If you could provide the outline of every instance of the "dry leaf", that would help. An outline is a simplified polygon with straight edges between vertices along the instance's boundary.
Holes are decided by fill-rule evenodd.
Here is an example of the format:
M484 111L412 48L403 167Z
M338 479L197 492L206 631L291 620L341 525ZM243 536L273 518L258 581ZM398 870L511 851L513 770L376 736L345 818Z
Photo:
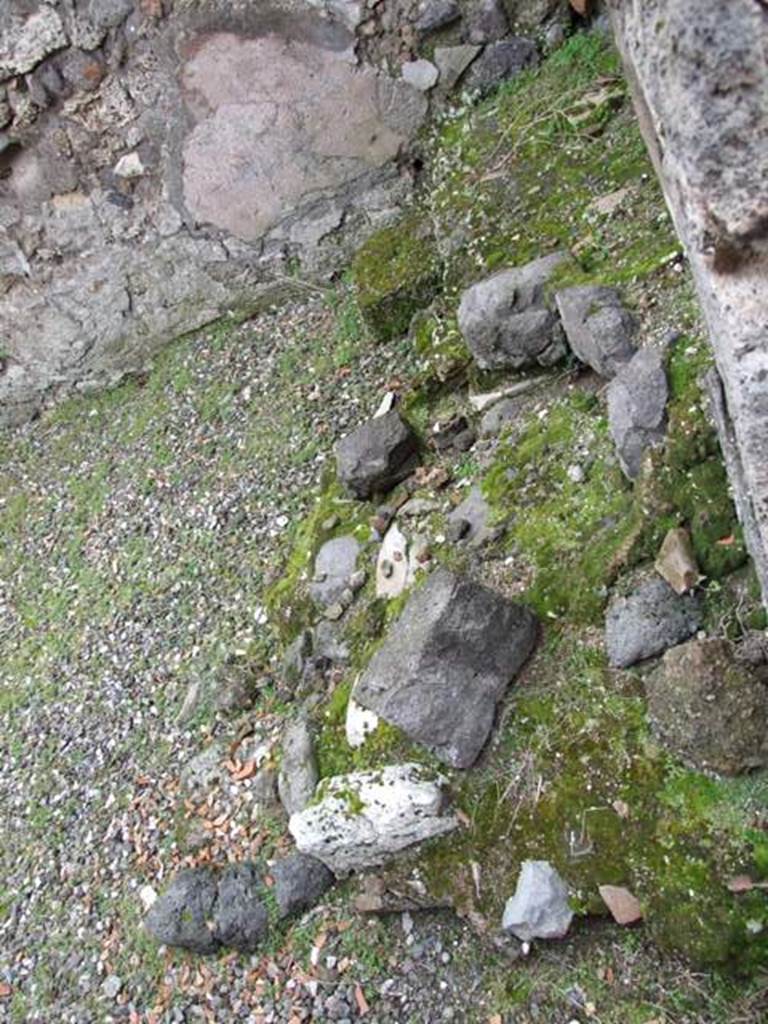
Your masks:
M6 983L2 982L0 985L0 999L4 999L10 997L12 994L12 990L10 985Z
M726 537L720 539L716 541L716 546L732 546L735 542L735 537L733 534Z
M355 988L355 998L360 1016L362 1016L368 1013L370 1008L363 991L362 987L358 984Z
M580 15L584 16L588 13L589 5L589 0L570 0L571 7Z
M488 1019L488 1024L503 1024L502 1017L500 1014L492 1014Z
M612 807L618 816L626 820L630 814L630 810L629 805L625 802L620 800L616 800L612 803Z
M232 781L243 781L251 777L255 774L257 769L255 761L249 761L238 771L234 772L232 775Z

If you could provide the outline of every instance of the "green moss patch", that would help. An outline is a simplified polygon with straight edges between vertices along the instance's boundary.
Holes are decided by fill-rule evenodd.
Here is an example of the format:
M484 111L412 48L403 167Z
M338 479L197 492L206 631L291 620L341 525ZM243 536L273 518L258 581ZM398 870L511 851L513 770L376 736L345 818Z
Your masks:
M429 304L439 289L440 281L440 266L430 224L426 218L414 212L393 226L382 229L372 236L357 253L352 264L352 276L357 292L359 307L368 326L379 339L388 340L405 333L414 314Z
M515 691L493 758L485 770L462 779L456 797L469 825L459 834L435 842L419 863L436 894L450 896L466 909L469 904L496 921L512 891L523 859L546 859L556 865L571 887L575 907L583 913L606 913L596 888L602 884L626 885L641 899L647 924L662 945L682 952L700 964L722 964L737 969L768 963L768 897L760 890L735 895L726 883L739 872L759 881L768 873L768 842L765 831L765 776L747 781L716 781L678 767L655 746L646 728L642 694L632 677L609 672L599 649L585 641L583 634L553 636L537 657L527 681ZM471 862L481 865L479 901L471 881Z
M531 416L520 435L502 442L481 486L497 517L509 521L507 545L524 560L532 577L525 597L541 615L552 619L566 616L577 622L598 621L605 602L607 587L618 569L618 557L635 524L632 494L614 458L606 420L596 398L577 391L553 404L545 417ZM584 479L575 483L568 475L569 466L576 461L579 445L584 453Z

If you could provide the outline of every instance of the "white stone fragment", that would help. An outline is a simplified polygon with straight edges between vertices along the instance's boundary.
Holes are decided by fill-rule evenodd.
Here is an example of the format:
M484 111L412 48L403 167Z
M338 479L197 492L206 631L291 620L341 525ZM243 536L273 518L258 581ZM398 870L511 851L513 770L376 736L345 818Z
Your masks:
M545 939L563 938L568 931L573 917L568 901L568 887L554 867L546 861L525 861L522 865L515 893L507 902L503 915L502 928L513 933L517 938L526 943L536 938Z
M376 597L382 597L393 598L399 596L410 582L409 563L407 553L407 540L395 523L388 529L379 552L376 569Z
M475 411L482 412L504 398L526 393L551 380L550 376L538 376L523 379L501 389L491 392L469 395L469 403Z
M353 749L357 749L364 743L367 736L375 730L380 720L378 715L374 712L362 707L354 698L350 697L347 707L345 726L346 738L348 743Z
M367 772L356 772L326 780L318 789L319 801L290 817L289 829L300 851L318 858L338 875L382 864L394 854L420 842L455 829L459 822L454 814L444 811L443 777L428 774L423 766L411 762Z
M129 179L140 177L145 173L145 168L138 153L134 151L123 156L118 160L113 169L115 176Z

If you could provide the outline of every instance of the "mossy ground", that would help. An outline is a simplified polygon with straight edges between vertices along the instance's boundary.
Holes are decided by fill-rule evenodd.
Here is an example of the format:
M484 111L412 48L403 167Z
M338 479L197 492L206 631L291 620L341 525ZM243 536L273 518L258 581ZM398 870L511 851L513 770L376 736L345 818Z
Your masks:
M505 704L491 745L476 768L451 780L466 827L417 855L414 862L437 892L449 892L460 910L478 910L493 929L524 857L552 859L574 887L581 912L598 912L597 884L628 884L641 899L647 916L643 931L624 933L580 917L572 940L513 968L490 948L467 972L482 977L484 1009L468 1019L487 1020L485 1008L528 1023L534 1001L553 1020L572 1018L564 992L579 985L607 1024L758 1021L763 1010L768 914L763 890L735 895L725 884L735 873L768 879L765 775L728 782L686 771L655 746L646 725L641 676L608 671L597 630L610 584L625 570L650 559L669 525L689 525L707 582L708 629L733 634L762 619L699 384L707 359L690 282L631 112L615 56L600 36L577 36L546 62L480 104L449 114L427 142L427 167L419 202L439 241L440 262L419 302L433 301L405 335L417 302L410 295L390 326L390 347L376 368L399 375L406 413L425 438L434 419L466 408L466 392L499 382L471 369L454 320L459 289L488 272L564 246L575 256L559 282L616 282L641 321L643 341L657 341L672 327L682 336L670 351L670 431L668 444L633 491L612 462L601 391L565 366L485 463L477 456L442 456L456 483L478 481L509 528L504 540L479 560L440 544L432 553L530 601L544 618L544 642ZM277 654L314 615L305 594L314 555L324 539L351 530L365 540L373 506L346 499L328 471L305 519L307 493L281 487L286 465L312 470L329 423L306 410L319 381L327 398L382 348L363 325L358 301L342 287L321 329L294 337L276 356L270 394L242 397L239 371L211 380L203 367L211 352L244 343L229 330L211 331L205 344L184 343L161 358L149 378L62 408L5 454L23 480L2 479L3 567L19 625L5 649L0 714L42 707L60 692L60 666L74 659L85 637L110 630L117 613L150 623L176 601L169 644L181 653L172 678L152 691L156 715L171 721L189 679L214 668L232 650L275 667ZM169 510L170 556L158 566L151 539L131 528L104 554L90 545L113 511L109 495L127 490L134 504L182 483L187 506L200 508L218 481L251 474L256 464L267 493L250 498L241 514L254 516L277 494L294 525L284 530L282 567L241 528L214 530L204 518ZM352 662L315 709L322 776L424 755L388 725L381 726L357 752L347 747L342 726L352 682L403 606L376 600L370 580L344 625ZM102 896L126 937L113 966L145 996L190 959L161 960L140 930L135 895ZM64 842L60 813L45 799L58 754L54 745L40 753L27 834L36 842ZM381 942L397 943L388 924L358 924L342 931L344 948L372 973L390 971ZM117 754L157 770L169 753L157 730L134 727ZM401 277L413 254L395 231L374 247L384 281ZM649 937L706 965L753 972L753 981L734 984L719 973L695 974L645 942ZM42 970L34 1006L19 992L13 1013L20 1022L63 984ZM180 462L173 431L182 428L197 438L191 458ZM208 620L196 618L202 588L215 580L216 597ZM131 668L134 674L154 672L157 652L150 647ZM264 819L269 851L277 847L280 822ZM253 626L262 605L269 611L274 636ZM275 942L302 945L307 932L299 926ZM207 706L189 726L203 734L213 717ZM586 469L580 484L567 473L576 453ZM626 189L612 213L594 201ZM24 750L24 738L8 729L11 758ZM257 714L276 709L275 697L267 689ZM54 963L59 952L55 935L45 947ZM55 933L60 906L45 921ZM6 914L13 897L2 893L0 911ZM444 525L440 515L428 522L432 534ZM168 419L182 399L187 413ZM479 864L479 897L471 864Z
M729 581L747 559L701 384L709 359L690 282L619 74L615 55L600 36L575 37L538 71L525 74L478 106L447 117L431 138L421 201L436 226L442 261L442 288L430 309L412 322L410 337L418 369L406 387L404 408L421 432L448 409L461 408L467 385L479 391L503 380L471 369L454 318L460 288L499 266L519 264L557 247L573 254L556 283L616 283L640 322L642 343L666 344L670 394L668 443L652 455L640 481L634 488L623 476L612 451L603 390L573 365L566 366L481 464L469 457L468 475L483 491L507 532L485 569L498 587L512 589L536 608L545 623L545 643L507 703L491 747L478 768L454 779L455 795L469 825L413 859L439 896L449 892L457 906L497 920L523 858L549 859L568 877L582 913L605 913L596 889L599 884L627 884L643 902L647 933L698 962L750 971L768 962L768 909L763 892L733 895L725 883L737 872L764 879L768 849L763 828L767 785L761 775L744 784L706 778L679 767L653 743L646 721L641 677L608 671L597 633L611 585L630 570L651 563L669 527L688 526L702 572L709 627L737 636L748 614L760 617L754 593L737 614ZM387 625L381 616L370 634L349 633L358 660L323 710L320 745L323 774L411 755L404 738L386 726L355 754L344 749L343 718L352 681ZM458 557L445 546L434 555L451 563ZM476 891L472 863L481 866L481 896ZM595 201L620 193L612 207ZM462 474L462 461L454 458L451 472Z

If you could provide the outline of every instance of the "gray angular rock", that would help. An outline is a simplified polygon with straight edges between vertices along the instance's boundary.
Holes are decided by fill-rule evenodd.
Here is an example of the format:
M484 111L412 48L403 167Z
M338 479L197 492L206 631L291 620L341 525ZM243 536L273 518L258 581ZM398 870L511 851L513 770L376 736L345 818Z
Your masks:
M610 665L623 668L656 655L690 638L701 625L702 617L701 602L697 594L678 595L663 579L653 579L641 585L628 596L614 598L606 612L605 639Z
M213 918L214 936L219 944L247 953L256 950L269 929L268 911L263 900L265 891L254 866L248 863L233 865L224 869L218 877L217 896Z
M462 44L457 46L435 47L433 58L439 72L439 83L440 91L443 95L453 89L460 80L467 69L478 56L482 48L477 45Z
M558 317L546 306L544 288L556 269L569 255L560 252L536 260L524 266L500 271L472 286L463 293L458 312L459 328L478 366L483 370L517 369L538 364L548 366L562 358L566 350Z
M466 768L474 763L491 733L497 702L533 650L537 636L537 618L529 608L509 601L492 591L440 568L412 595L400 617L358 681L353 694L358 703L400 728L414 741L424 745L450 766Z
M488 521L490 513L490 508L479 487L473 486L467 496L448 516L449 527L453 524L467 523L467 527L458 539L472 547L479 547L499 537L501 532L499 526L489 526Z
M344 536L334 538L324 543L319 550L315 559L313 579L309 586L310 595L315 603L321 607L326 608L337 602L349 585L349 581L355 572L358 555L360 551L360 543L352 536Z
M573 917L568 901L568 887L552 865L545 861L525 861L522 865L515 893L506 903L501 928L512 933L521 941L528 942L534 939L562 939L567 933Z
M214 742L191 758L182 770L180 779L182 787L191 798L201 800L205 798L211 789L220 785L226 780L227 774L223 764L226 754L224 745L219 742Z
M461 10L456 0L426 0L420 5L418 17L415 24L416 30L422 34L428 34L451 24L458 20L461 15Z
M445 809L444 778L432 776L421 764L389 765L374 771L352 773L324 780L318 791L318 799L302 811L291 816L289 828L300 851L318 858L337 875L382 864L395 854L424 840L443 834L457 827L458 819Z
M270 871L274 879L273 893L282 918L301 912L314 906L327 891L331 888L335 881L333 873L318 859L301 853L295 853L276 862Z
M406 477L418 463L418 441L413 431L395 409L383 415L366 421L341 440L336 447L337 467L340 480L356 498L366 499L377 493L386 492Z
M463 82L468 89L478 89L484 92L496 87L502 82L514 77L524 70L535 66L539 59L537 46L533 40L523 37L511 37L502 41L493 43L485 47L482 53L473 63Z
M278 788L280 799L287 814L290 815L303 809L313 796L319 777L312 736L307 718L302 715L289 723L284 732L282 744L282 753L278 778Z
M0 33L0 81L30 71L46 57L67 45L68 39L59 13L45 3L25 19L7 10L3 12L3 24Z
M666 437L668 387L662 352L650 349L641 349L619 371L610 383L608 390L608 408L609 426L621 467L628 478L635 479L639 474L644 453L651 446L662 443Z
M646 680L649 719L655 735L666 748L694 769L730 774L736 774L764 766L768 758L768 687L754 669L736 657L733 646L725 639L690 640L667 651L660 665Z
M349 646L345 641L341 629L333 623L326 621L322 621L314 628L313 641L313 656L316 666L322 670L329 665L348 663L350 656Z
M217 897L217 880L213 871L205 868L183 870L175 877L165 891L153 904L146 918L146 928L155 939L167 945L184 948L202 954L215 952L220 944L211 925Z
M467 27L467 37L469 42L475 44L483 44L500 40L509 33L509 23L506 11L501 0L475 0L466 12L465 20Z
M306 629L301 631L289 645L284 654L282 665L282 677L287 686L292 690L301 685L310 667L310 659L313 653L314 644L312 631Z
M612 378L637 352L633 340L636 328L634 320L622 304L618 291L611 287L587 285L572 287L558 291L555 295L555 300L569 345L579 359L605 378Z

